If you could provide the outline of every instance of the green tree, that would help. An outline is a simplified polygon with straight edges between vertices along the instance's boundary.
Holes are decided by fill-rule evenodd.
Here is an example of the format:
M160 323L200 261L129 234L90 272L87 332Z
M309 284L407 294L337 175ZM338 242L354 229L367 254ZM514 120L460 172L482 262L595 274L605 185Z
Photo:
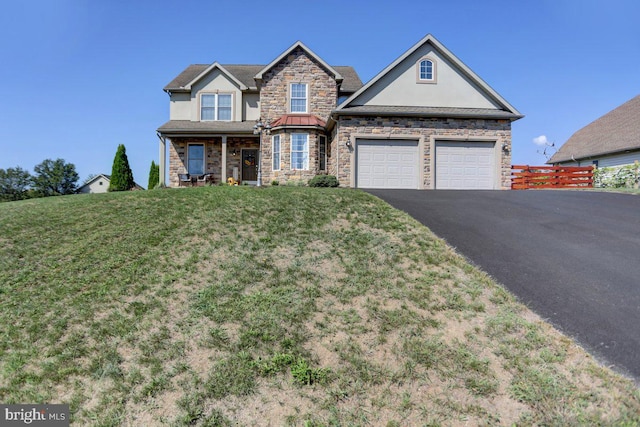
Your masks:
M121 143L118 147L113 163L111 176L108 191L127 191L132 189L135 185L132 172L127 158L125 146Z
M29 196L28 190L32 183L32 177L29 172L19 167L14 167L16 168L0 169L0 201L8 201L19 200L30 197Z
M147 189L152 189L159 185L159 165L155 164L155 161L152 160L149 175L148 185Z
M37 195L45 197L50 196L72 194L76 192L77 188L77 183L79 176L75 169L75 165L71 163L67 163L62 159L51 160L47 159L34 167L35 175L33 179L33 187Z

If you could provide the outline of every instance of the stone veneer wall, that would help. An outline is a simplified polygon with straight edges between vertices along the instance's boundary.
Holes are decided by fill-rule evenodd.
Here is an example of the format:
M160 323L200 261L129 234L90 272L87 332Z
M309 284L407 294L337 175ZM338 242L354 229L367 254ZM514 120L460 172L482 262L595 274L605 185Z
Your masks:
M330 112L336 107L338 92L336 81L320 64L307 55L303 49L297 48L279 63L270 69L263 77L263 81L260 90L260 103L261 117L265 120L274 120L283 115L289 113L289 84L294 83L308 83L308 113L315 115L326 121L329 117Z
M169 146L169 181L168 183L170 187L178 187L179 183L178 174L187 172L186 165L187 147L189 143L205 144L205 155L206 159L205 172L213 174L215 183L226 182L227 178L232 176L233 172L233 167L237 167L239 176L241 178L241 148L259 148L258 139L250 137L227 137L227 177L221 178L221 158L222 137L213 137L211 138L175 138L170 141ZM236 150L236 156L231 155L234 149Z
M430 136L458 137L471 140L475 137L497 137L496 145L501 154L501 188L508 189L511 185L511 120L463 119L387 117L340 116L336 133L332 146L332 164L329 172L338 177L341 186L351 186L351 175L354 170L351 164L351 150L345 145L354 134L379 135L409 135L419 137L424 136L424 188L431 188L432 178L430 162L431 157ZM508 149L506 153L501 149L504 143ZM339 164L335 164L337 157Z
M262 177L263 185L269 185L273 180L277 180L281 185L291 181L301 181L306 182L318 173L319 166L318 149L319 135L324 135L323 131L310 130L300 131L289 131L285 132L281 130L264 137L262 154L263 158L262 167ZM291 170L291 133L308 133L309 157L309 170ZM274 171L272 167L273 154L272 149L272 136L280 134L280 170Z
M261 117L265 120L274 120L283 115L289 113L289 84L299 82L308 84L308 113L319 117L323 120L327 121L332 110L336 108L338 89L335 79L316 61L307 55L303 49L297 48L265 74L260 91L260 99ZM297 131L289 129L285 132L281 131L274 131L271 135L281 134L281 171L272 171L272 157L271 136L263 137L262 166L263 185L270 184L274 179L282 183L293 180L301 180L305 181L316 175L318 170L318 132L314 130L301 129L296 132L309 133L309 171L292 171L290 167L290 133Z

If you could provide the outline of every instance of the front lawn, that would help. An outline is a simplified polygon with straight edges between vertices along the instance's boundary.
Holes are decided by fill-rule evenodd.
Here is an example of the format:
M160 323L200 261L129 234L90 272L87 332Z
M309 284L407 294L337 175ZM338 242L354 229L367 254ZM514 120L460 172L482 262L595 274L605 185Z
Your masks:
M632 382L597 364L587 353L514 300L508 292L469 264L413 219L366 193L347 189L209 187L56 197L0 204L0 403L70 403L74 425L385 425L640 425L640 393Z

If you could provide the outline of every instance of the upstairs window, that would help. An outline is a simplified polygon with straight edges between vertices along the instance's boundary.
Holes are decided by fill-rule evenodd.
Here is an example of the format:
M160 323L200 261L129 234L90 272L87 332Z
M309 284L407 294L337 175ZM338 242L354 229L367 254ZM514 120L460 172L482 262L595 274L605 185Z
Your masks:
M201 121L230 121L232 118L232 94L201 94Z
M305 83L292 83L290 90L291 95L290 100L290 113L307 113L307 99L308 85Z
M436 68L435 61L429 58L424 58L419 61L418 66L418 82L425 82L429 83L431 82L435 82Z

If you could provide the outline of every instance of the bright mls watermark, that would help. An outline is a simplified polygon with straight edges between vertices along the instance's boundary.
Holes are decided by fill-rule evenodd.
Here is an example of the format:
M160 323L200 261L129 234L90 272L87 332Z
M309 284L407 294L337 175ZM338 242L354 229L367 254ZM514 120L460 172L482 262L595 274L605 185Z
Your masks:
M6 405L0 404L0 426L23 426L28 425L42 427L67 427L70 425L69 418L69 404L20 404Z

